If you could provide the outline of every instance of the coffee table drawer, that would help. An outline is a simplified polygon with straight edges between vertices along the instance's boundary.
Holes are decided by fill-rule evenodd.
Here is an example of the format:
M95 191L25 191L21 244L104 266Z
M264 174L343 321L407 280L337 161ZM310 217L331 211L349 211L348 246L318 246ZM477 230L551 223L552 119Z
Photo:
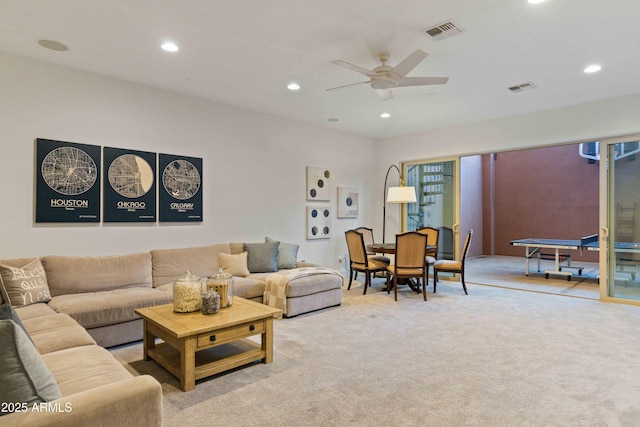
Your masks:
M258 320L258 321L236 326L198 335L197 340L197 348L201 349L236 340L254 335L261 334L265 331L265 320Z

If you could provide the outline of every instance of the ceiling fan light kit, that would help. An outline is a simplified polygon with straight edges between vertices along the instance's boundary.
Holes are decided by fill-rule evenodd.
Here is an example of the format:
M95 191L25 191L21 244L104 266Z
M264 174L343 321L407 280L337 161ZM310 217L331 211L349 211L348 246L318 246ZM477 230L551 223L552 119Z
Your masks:
M369 84L380 95L383 100L391 99L393 96L391 89L399 87L421 86L428 85L444 84L448 81L448 77L407 77L408 74L421 62L428 56L427 52L417 49L394 67L385 64L390 56L386 53L382 53L378 55L381 65L371 70L340 60L333 61L334 64L368 76L370 80L327 89L330 91L363 84Z

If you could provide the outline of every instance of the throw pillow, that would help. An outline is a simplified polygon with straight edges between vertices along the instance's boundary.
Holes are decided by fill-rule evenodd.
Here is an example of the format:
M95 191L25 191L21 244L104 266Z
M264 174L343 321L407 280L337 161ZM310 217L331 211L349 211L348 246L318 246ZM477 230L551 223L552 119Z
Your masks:
M278 269L288 269L297 267L297 256L299 249L299 245L289 243L279 242L278 251ZM276 240L269 237L265 237L265 242L277 242Z
M279 242L266 242L264 243L243 243L244 250L248 252L248 268L251 273L270 272L274 272L278 270L278 250Z
M14 307L24 306L40 302L48 302L51 298L44 268L41 263L40 259L37 258L20 267L3 264L0 264L0 288L2 292L4 300Z
M53 376L46 366L40 355L33 344L28 338L24 331L11 320L0 320L0 347L3 353L2 357L3 362L0 366L0 402L10 402L23 403L30 407L35 403L51 401L63 397ZM4 415L9 412L0 411L0 415Z
M14 309L7 303L3 303L5 304L0 304L0 320L11 320L17 325L22 328L22 329L27 335L32 342L33 341L27 331Z
M242 277L249 276L250 272L247 266L247 259L248 252L243 252L239 254L234 254L218 253L218 259L219 265L223 270L224 272L233 276Z

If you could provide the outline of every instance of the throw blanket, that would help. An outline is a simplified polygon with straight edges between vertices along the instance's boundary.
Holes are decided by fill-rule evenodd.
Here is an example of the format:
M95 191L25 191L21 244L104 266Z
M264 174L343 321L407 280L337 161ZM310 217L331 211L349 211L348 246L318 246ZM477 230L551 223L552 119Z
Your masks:
M287 284L291 281L302 277L323 274L331 274L343 277L341 273L333 269L324 267L303 267L280 272L269 275L266 279L265 291L263 295L263 303L269 306L281 309L283 314L287 314L286 295ZM282 318L281 314L278 318Z

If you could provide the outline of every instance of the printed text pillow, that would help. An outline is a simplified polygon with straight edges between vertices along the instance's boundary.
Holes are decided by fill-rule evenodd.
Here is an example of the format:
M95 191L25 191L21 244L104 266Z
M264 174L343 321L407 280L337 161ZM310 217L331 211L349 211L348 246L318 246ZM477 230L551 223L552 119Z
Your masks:
M14 266L0 263L0 289L4 300L14 307L19 307L41 302L47 303L51 298L44 269L39 259L37 258L32 260L25 265L19 266Z

